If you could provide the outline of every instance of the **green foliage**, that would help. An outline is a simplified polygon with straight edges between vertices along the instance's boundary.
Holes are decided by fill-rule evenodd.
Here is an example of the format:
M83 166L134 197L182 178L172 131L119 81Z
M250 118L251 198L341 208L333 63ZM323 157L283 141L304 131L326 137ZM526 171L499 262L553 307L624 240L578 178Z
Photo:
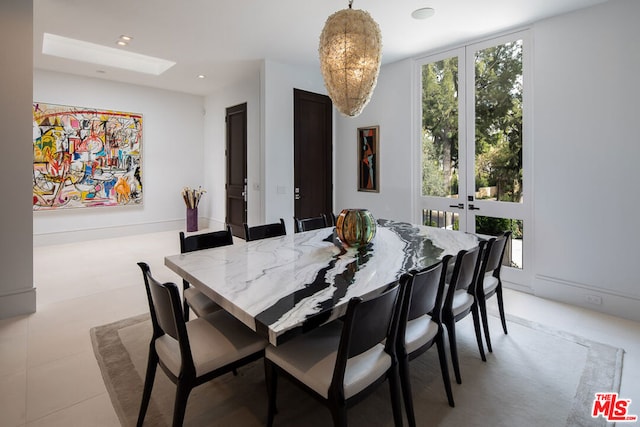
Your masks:
M476 117L476 181L482 181L490 186L496 186L498 191L497 200L518 202L521 198L522 166L522 42L512 42L481 50L476 53L475 73Z
M428 140L432 141L432 148L429 154L430 161L436 162L442 173L444 188L451 188L452 172L457 168L458 160L458 67L457 58L450 58L430 64L424 66L422 75L423 95L422 99L423 125L423 130ZM427 176L428 180L432 176Z
M445 185L444 173L440 165L439 160L435 152L435 146L432 139L429 136L424 130L422 140L422 194L425 195L445 197L447 193Z
M506 231L512 231L512 238L521 239L523 234L522 221L520 220L482 216L476 216L476 233L494 236L496 236Z
M522 196L522 43L518 41L477 51L475 61L475 113L476 187L496 186L498 200L518 202ZM423 94L422 100L423 150L423 182L423 194L440 195L441 187L433 183L442 178L444 188L451 190L449 194L457 194L458 142L458 63L455 57L424 65L422 74ZM435 193L425 193L425 189L433 190Z
M452 174L450 190L449 194L459 194L459 182L458 175L456 171L455 170Z

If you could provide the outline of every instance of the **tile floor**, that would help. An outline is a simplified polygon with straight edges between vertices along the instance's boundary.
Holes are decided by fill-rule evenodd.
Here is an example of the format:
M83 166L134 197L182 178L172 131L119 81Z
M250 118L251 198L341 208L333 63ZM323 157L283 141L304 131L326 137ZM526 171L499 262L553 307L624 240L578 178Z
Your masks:
M113 410L92 350L89 334L89 328L146 312L148 308L137 260L149 263L155 276L162 280L179 281L177 277L163 265L163 256L179 252L177 230L120 238L34 248L34 279L37 289L37 313L0 321L0 426L48 426L118 426L119 422ZM508 290L505 305L509 313L563 329L588 338L626 349L620 397L632 399L631 413L640 415L640 323L630 321ZM490 309L495 311L495 298L491 298Z

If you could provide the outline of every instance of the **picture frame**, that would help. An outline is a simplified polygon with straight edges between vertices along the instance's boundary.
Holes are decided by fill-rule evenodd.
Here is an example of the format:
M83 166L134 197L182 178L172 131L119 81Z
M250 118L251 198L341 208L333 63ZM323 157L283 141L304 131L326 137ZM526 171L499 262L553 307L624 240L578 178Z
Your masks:
M99 207L140 206L143 202L142 169L143 114L104 109L33 102L33 211L40 211Z
M357 129L357 146L358 153L357 158L358 164L357 168L358 172L357 183L357 191L378 193L380 186L380 168L379 145L379 126L375 126L361 127Z

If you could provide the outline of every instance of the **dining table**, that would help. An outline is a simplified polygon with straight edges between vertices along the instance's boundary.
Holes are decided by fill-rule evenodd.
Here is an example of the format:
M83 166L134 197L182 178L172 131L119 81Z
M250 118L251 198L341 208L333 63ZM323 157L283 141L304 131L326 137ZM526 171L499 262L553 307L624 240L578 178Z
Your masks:
M345 314L349 300L355 297L367 298L382 293L405 273L431 266L439 262L447 255L455 256L459 251L477 246L481 238L470 233L378 218L375 236L366 246L352 247L342 244L336 233L335 226L248 242L239 239L232 245L166 256L165 265L272 344L277 345L294 336L339 318Z

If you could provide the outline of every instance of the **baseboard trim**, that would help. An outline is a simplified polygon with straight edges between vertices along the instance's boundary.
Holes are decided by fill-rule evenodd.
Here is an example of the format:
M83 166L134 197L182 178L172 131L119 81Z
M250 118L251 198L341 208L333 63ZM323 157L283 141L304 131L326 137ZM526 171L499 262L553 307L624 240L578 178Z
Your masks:
M640 305L640 299L638 296L616 291L543 275L536 275L534 281L534 294L537 296L567 303L635 321L640 321L640 310L637 309Z
M529 286L527 286L520 284L503 280L503 286L508 289L515 290L523 293L532 294L533 296L534 292L533 289Z
M106 227L98 227L87 229L62 231L47 233L38 233L33 235L33 244L35 247L40 246L45 246L100 239L122 237L132 235L177 230L184 229L185 225L184 219L167 221ZM207 228L214 223L218 224L218 221L211 221L209 218L201 217L198 220L199 228Z
M36 288L29 288L27 289L14 291L0 295L0 319L4 319L16 316L30 314L36 312Z

